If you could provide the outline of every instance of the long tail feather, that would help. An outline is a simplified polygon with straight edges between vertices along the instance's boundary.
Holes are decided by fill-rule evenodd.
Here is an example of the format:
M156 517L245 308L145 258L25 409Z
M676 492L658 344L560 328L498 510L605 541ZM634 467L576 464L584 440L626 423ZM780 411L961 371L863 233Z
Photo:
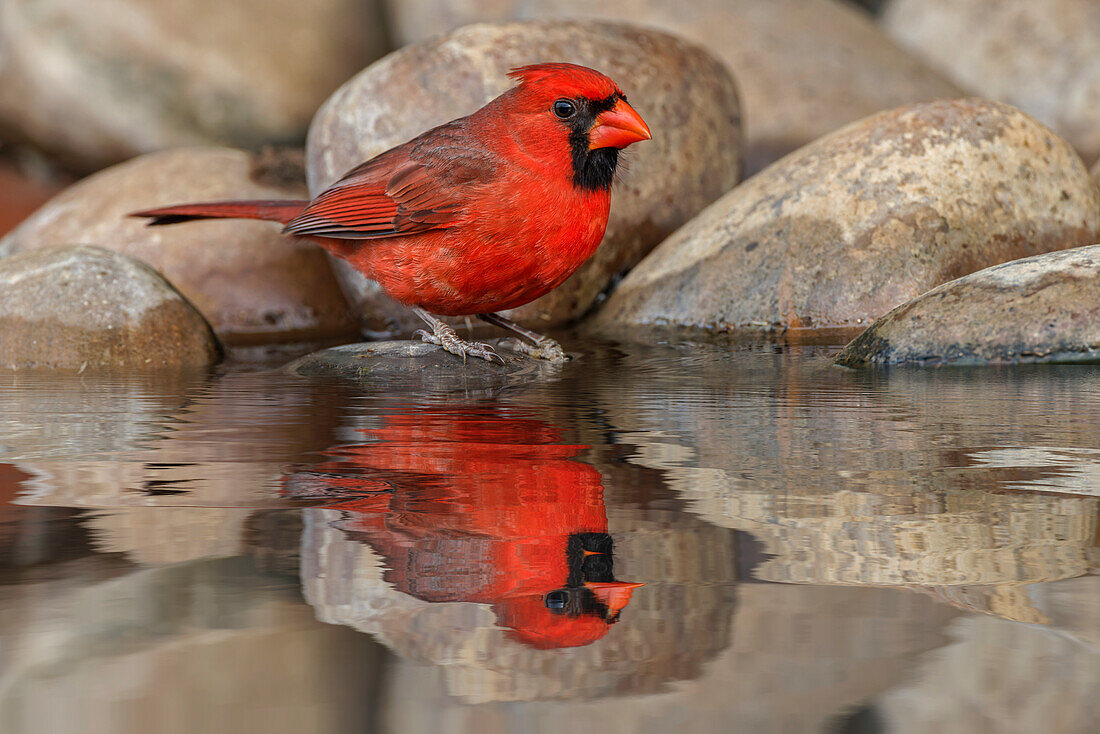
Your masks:
M134 212L128 216L150 218L149 226L169 225L193 220L226 218L253 219L278 222L285 225L300 214L307 207L308 201L292 200L269 200L267 201L230 201L182 204Z

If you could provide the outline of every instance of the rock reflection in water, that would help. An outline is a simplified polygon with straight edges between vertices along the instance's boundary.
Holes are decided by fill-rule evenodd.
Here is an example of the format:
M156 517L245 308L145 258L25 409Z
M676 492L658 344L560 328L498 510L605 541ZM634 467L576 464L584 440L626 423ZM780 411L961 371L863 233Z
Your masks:
M302 387L299 380L243 373L221 375L175 373L166 375L34 375L0 374L0 452L11 461L9 473L18 473L18 488L0 472L0 490L9 485L11 498L19 506L92 509L84 520L99 551L123 553L142 565L162 565L204 558L238 556L242 551L247 520L257 508L279 506L278 487L288 461L299 460L330 444L344 393Z
M0 557L0 730L22 733L86 718L115 723L168 716L181 732L295 727L303 731L369 730L341 722L375 718L383 731L501 731L535 729L822 731L873 723L902 732L966 722L970 730L1034 730L1048 719L1056 730L1085 734L1095 720L1100 561L1096 478L1100 401L1091 370L859 374L833 369L813 353L681 343L599 348L554 377L493 391L403 392L392 385L293 379L281 374L214 374L156 384L82 376L75 382L0 375ZM630 597L599 586L610 578L646 584ZM557 590L566 613L556 616L544 603ZM570 537L583 551L570 564Z
M328 506L343 513L337 525L349 538L366 543L385 558L385 579L398 590L428 602L473 602L491 605L499 623L511 629L513 637L531 647L546 649L587 645L603 637L618 619L637 585L613 579L613 542L609 535L599 473L593 467L571 459L584 447L561 445L556 431L543 421L468 409L389 414L382 428L363 431L369 443L334 447L327 452L333 459L287 478L290 496L344 498Z
M971 616L955 620L949 627L952 643L923 657L910 682L886 693L873 704L888 731L899 734L995 732L1009 734L1029 734L1033 732L1055 732L1059 734L1092 734L1100 720L1100 668L1096 644L1086 644L1083 639L1044 627L1016 624L995 618ZM1091 585L1091 629L1097 631L1096 606L1100 601L1095 585Z
M747 532L761 542L770 558L753 570L757 579L787 583L927 587L951 605L1022 621L1043 622L1025 585L1088 574L1097 542L1100 488L1089 482L1096 470L1095 436L1100 435L1100 394L1081 390L1082 372L1043 373L1034 371L855 374L776 356L772 360L779 371L773 391L761 389L760 377L744 370L723 373L721 360L701 360L696 379L709 386L725 378L724 393L710 405L691 404L699 389L689 382L655 394L644 383L627 381L607 399L608 420L621 428L620 440L637 446L627 461L659 471L692 511L715 524ZM1038 440L1058 449L989 451L987 447L1021 445ZM1069 418L1051 418L1062 409Z
M245 558L195 561L145 569L136 568L115 554L95 554L65 561L4 572L0 579L0 644L5 652L0 670L0 731L10 734L77 731L87 734L161 732L165 734L276 731L327 733L370 730L372 703L386 652L366 636L318 623L294 591L279 578L262 574Z
M344 393L313 388L305 389L293 379L238 373L214 375L180 373L160 376L84 376L0 375L0 442L4 457L29 474L20 501L26 504L112 509L129 506L252 507L271 505L287 462L297 460L330 445Z
M359 430L365 442L335 447L326 453L334 459L287 477L287 491L291 496L340 498L325 509L307 510L302 562L303 592L322 620L346 624L371 633L405 657L442 666L451 692L469 701L596 697L610 693L654 690L668 678L695 677L701 662L725 647L735 571L733 534L669 511L605 509L600 472L575 457L589 447L562 444L559 429L520 411L469 407L398 411L382 416L382 426ZM631 594L639 584L615 581L612 532L625 545L629 559L652 585Z
M661 734L678 731L713 732L830 732L830 724L909 678L909 672L922 656L948 641L940 629L958 613L923 596L887 590L746 583L738 586L737 608L722 635L728 646L707 663L691 683L666 686L659 695L590 701L539 701L518 706L483 696L474 707L456 702L430 669L400 660L394 668L393 682L381 700L387 731L528 732L531 722L553 723L553 730ZM400 692L418 690L418 699L412 703Z

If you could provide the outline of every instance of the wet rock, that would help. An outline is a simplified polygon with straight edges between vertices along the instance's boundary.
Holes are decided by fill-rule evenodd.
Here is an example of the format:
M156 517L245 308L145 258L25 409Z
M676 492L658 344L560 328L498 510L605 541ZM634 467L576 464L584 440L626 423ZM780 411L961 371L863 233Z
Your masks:
M518 384L558 373L563 366L517 354L501 346L499 340L489 340L491 344L505 361L504 366L471 356L465 360L449 353L439 346L418 341L384 341L342 345L310 354L288 365L287 371L307 377L348 379L365 384L374 384L392 389L399 385L403 387L418 387L442 391L495 388L510 384Z
M306 198L300 163L292 152L255 157L242 151L214 148L187 148L145 155L96 174L66 189L0 242L0 255L73 242L98 245L136 257L155 267L205 315L224 342L231 344L336 338L357 332L326 255L314 244L280 235L277 224L251 221L209 221L149 228L145 221L126 216L136 210L175 203L242 198L279 199Z
M868 365L901 364L933 365L946 364L1061 363L1100 362L1100 244L1031 257L988 268L942 285L897 308L879 320L845 348L836 358L837 364L853 367Z
M665 241L622 281L598 317L603 326L670 324L718 329L854 327L867 324L891 309L944 282L991 265L1043 252L1090 244L1100 239L1100 190L1070 146L1044 126L1007 105L979 100L956 100L914 105L872 116L805 147L734 189Z
M673 3L662 0L497 0L491 3L455 3L442 0L387 0L398 38L406 42L417 41L471 22L561 17L623 21L661 29L700 43L722 59L737 79L745 117L745 163L747 172L754 173L780 157L838 127L878 111L913 102L964 95L960 89L919 60L898 48L863 12L835 0L697 0Z
M311 191L318 193L355 165L431 127L472 112L514 84L504 75L515 66L549 60L570 61L599 69L616 80L654 132L654 139L627 149L624 155L626 169L615 186L608 231L597 253L562 286L536 302L512 311L513 316L538 328L563 323L584 314L615 274L628 270L661 239L739 181L741 169L739 110L734 82L719 62L702 49L662 33L612 24L559 22L477 25L403 49L374 64L339 89L320 110L310 130L307 159ZM369 331L388 331L387 319L406 328L419 328L414 318L365 280L340 263Z
M0 260L0 366L11 368L47 368L70 369L101 368L200 367L210 364L219 356L216 339L202 316L151 268L130 257L93 247L47 249Z
M45 4L28 0L5 2L0 23L0 127L88 172L141 153L172 146L218 143L248 147L300 139L319 103L340 83L386 50L379 9L373 0L322 0L305 4L294 0L250 0L228 3L206 0L154 3L143 0L111 0L108 4L61 0Z
M1092 0L1051 0L1039 4L1028 0L892 0L882 18L883 27L893 38L963 85L984 96L1016 105L1062 134L1078 149L1087 163L1100 158L1100 7Z

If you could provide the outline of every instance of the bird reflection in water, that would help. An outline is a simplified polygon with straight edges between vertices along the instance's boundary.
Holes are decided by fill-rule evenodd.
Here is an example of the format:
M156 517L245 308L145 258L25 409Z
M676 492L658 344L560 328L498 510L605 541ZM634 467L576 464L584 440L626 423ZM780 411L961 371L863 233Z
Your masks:
M386 559L386 580L400 591L429 602L472 602L492 605L499 623L524 644L541 649L583 646L602 638L624 610L638 584L614 580L613 555L599 471L574 459L586 446L563 445L558 430L541 420L487 409L448 408L386 415L381 428L361 430L366 442L334 447L325 453L331 460L289 476L286 491L297 498L332 499L325 506L345 513L338 527L352 538L368 544Z

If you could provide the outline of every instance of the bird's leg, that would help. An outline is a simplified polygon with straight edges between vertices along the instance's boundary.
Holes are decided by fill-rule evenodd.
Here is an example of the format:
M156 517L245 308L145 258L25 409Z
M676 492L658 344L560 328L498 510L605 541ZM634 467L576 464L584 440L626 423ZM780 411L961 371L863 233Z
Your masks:
M419 306L414 306L411 310L428 324L432 330L431 334L424 330L418 330L413 336L418 336L425 342L441 346L448 352L462 357L464 362L467 355L479 357L491 362L505 364L503 359L489 344L464 341L458 337L454 329Z
M482 320L512 332L520 337L510 346L516 351L534 357L557 363L565 362L570 358L556 340L528 329L513 321L496 313L478 314ZM532 344L525 343L522 339L529 340Z

